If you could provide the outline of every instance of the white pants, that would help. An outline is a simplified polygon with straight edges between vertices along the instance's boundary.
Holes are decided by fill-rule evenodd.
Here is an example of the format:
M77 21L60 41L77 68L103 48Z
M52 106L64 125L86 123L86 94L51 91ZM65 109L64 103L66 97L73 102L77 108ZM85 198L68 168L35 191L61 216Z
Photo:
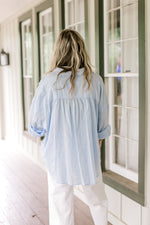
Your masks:
M75 225L74 220L74 211L73 190L74 186L66 184L59 184L54 181L48 171L49 195L49 225ZM102 176L100 174L99 181L96 185L82 185L83 190L93 219L95 225L107 225L108 201L104 188L104 184L102 180Z

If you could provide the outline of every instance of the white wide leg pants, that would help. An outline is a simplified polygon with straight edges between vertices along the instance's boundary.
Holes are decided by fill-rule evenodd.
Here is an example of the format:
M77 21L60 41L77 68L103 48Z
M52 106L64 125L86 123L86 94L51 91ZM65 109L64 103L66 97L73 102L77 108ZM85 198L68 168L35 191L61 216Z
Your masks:
M49 225L75 225L74 220L74 207L73 194L73 190L74 186L66 184L59 184L54 181L48 171L48 180L49 188L48 192L49 196ZM100 174L98 183L95 185L82 185L83 190L93 219L95 225L107 225L108 217L108 201L104 188L104 183L103 183L101 174Z

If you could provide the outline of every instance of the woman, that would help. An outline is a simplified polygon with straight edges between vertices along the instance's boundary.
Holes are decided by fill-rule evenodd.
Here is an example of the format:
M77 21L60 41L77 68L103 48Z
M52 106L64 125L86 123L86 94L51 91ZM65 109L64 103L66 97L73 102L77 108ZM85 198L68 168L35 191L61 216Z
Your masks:
M48 176L50 184L49 191L49 217L51 225L74 225L73 200L73 185L82 185L87 202L90 208L95 225L107 225L107 208L108 206L107 197L105 193L100 164L100 149L102 140L110 135L110 126L108 123L108 113L109 105L102 78L99 75L92 71L89 57L87 53L84 41L78 32L70 29L64 29L59 35L54 47L54 51L51 63L51 69L41 80L31 104L29 120L29 132L34 136L40 137L46 135L42 143L42 154L48 169Z

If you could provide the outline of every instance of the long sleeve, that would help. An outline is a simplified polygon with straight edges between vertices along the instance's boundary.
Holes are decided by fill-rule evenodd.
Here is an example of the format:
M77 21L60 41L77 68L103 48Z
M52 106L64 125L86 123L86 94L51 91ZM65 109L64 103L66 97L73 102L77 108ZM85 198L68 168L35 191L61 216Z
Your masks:
M28 129L29 133L33 136L38 137L45 136L43 135L47 132L49 119L50 115L50 95L48 91L46 91L46 76L41 79L41 80L33 98L32 101L30 108L29 114Z
M109 136L110 136L111 127L110 126L108 123L109 117L109 105L107 96L104 84L102 79L100 76L101 81L100 90L100 95L98 109L98 124L97 128L98 132L98 138L100 139L104 139Z

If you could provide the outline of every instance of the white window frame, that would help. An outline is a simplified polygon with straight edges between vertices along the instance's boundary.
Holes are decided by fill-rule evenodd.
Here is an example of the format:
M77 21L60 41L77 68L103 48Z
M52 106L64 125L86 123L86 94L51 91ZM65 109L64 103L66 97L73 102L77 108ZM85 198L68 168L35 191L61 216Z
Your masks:
M108 66L108 60L107 62L108 57L107 49L107 44L112 43L108 41L107 40L107 32L108 26L107 15L108 11L109 13L115 10L120 9L120 38L121 36L120 40L114 41L112 42L115 43L120 43L121 45L121 49L123 49L122 47L122 43L129 40L138 40L138 37L130 38L122 40L122 9L121 2L119 7L108 10L106 8L106 1L104 1L104 46L104 57L105 61L104 70L104 78L108 78L119 77L123 78L135 77L139 77L138 71L137 73L130 73L132 72L126 73L108 73L107 64ZM113 162L114 157L115 153L113 148L112 145L112 138L115 136L122 137L119 135L113 135L113 134L108 138L108 142L109 150L107 148L106 151L108 155L106 164L108 168L106 169L109 169L114 172L127 178L137 183L138 183L138 173L121 166L121 165L114 163ZM111 93L113 93L111 89L113 87L112 85L108 86L109 92L109 93L108 97L110 106L109 118L110 124L113 124L113 120L112 122L113 117L112 113L113 113L111 109L116 106L119 107L119 105L113 105L112 102L112 98ZM127 166L127 146L125 152L126 157L125 161ZM122 106L122 108L128 109L129 108L135 108L133 107ZM138 144L138 142L140 140L136 140ZM128 140L127 136L125 139ZM139 110L137 106L138 112ZM122 58L122 53L121 56Z

